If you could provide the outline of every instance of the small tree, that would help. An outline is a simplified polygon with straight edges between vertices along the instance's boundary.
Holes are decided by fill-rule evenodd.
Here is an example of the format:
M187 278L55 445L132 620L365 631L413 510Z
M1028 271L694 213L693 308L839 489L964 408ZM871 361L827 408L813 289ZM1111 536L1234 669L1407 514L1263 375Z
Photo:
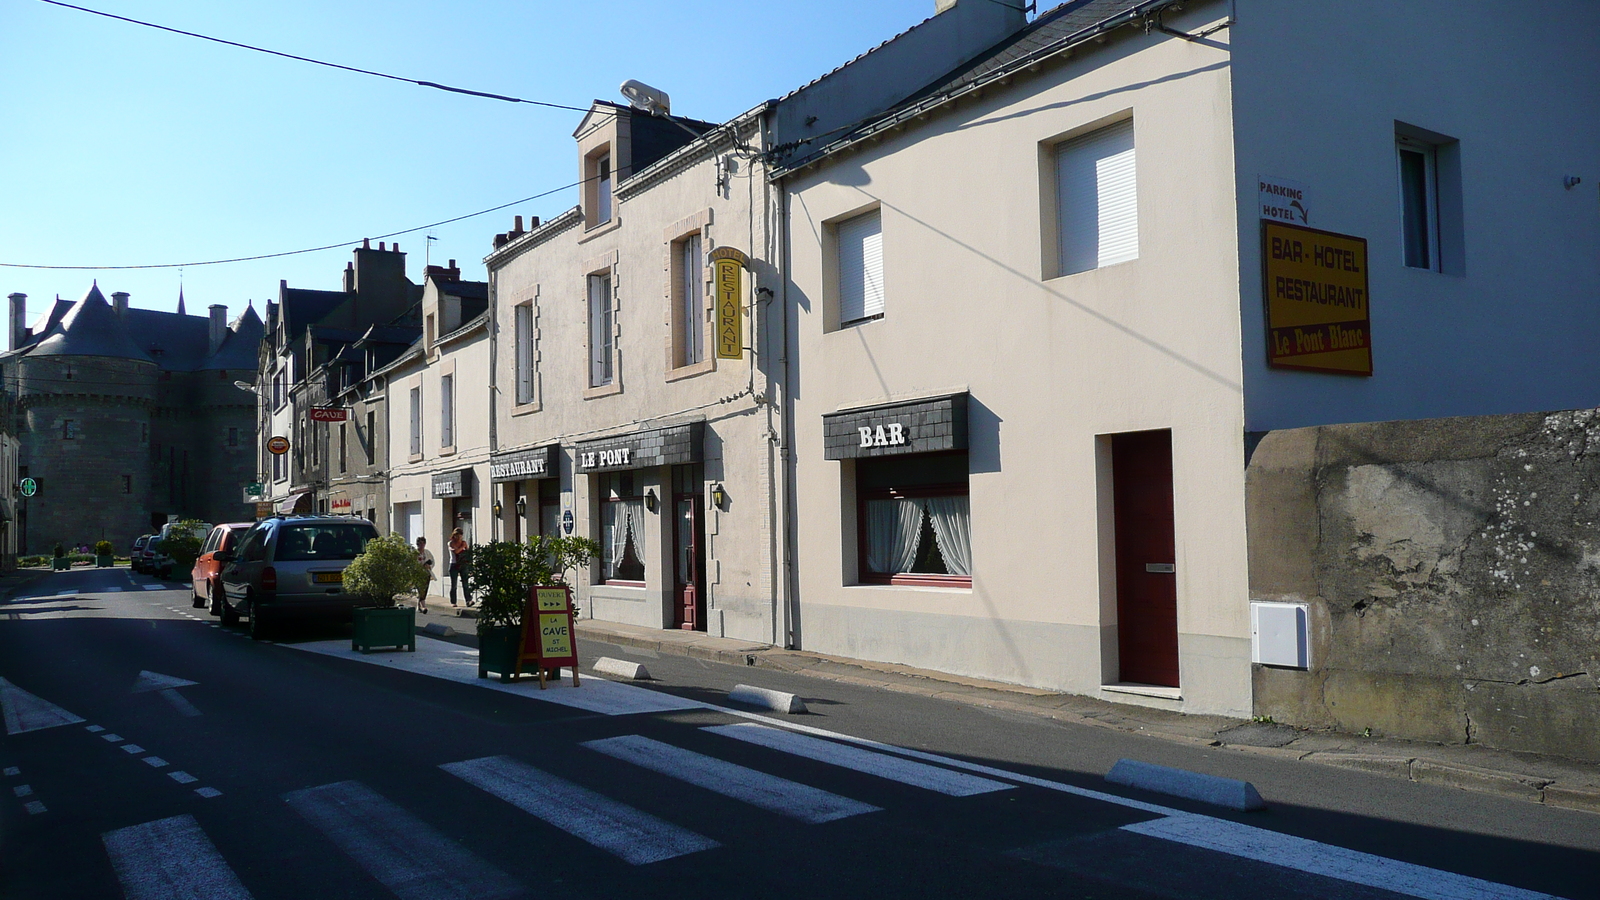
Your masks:
M468 587L479 599L479 621L481 625L520 627L525 603L532 588L539 585L565 583L566 572L588 564L598 555L599 545L585 537L536 536L523 543L496 541L474 548L466 575Z
M63 543L57 542L54 546L53 550L55 558L59 559L65 556L66 552Z
M193 567L203 546L203 539L201 535L207 528L207 523L194 519L183 519L175 523L169 530L168 537L161 542L160 551L173 560L172 571L176 573L188 573Z
M113 546L111 542L107 540L101 540L96 542L94 549L97 556L110 556L113 552Z
M359 595L367 602L379 607L393 607L398 595L409 593L427 584L428 571L417 558L417 553L400 534L392 533L385 536L369 540L364 549L344 570L343 584L346 591Z

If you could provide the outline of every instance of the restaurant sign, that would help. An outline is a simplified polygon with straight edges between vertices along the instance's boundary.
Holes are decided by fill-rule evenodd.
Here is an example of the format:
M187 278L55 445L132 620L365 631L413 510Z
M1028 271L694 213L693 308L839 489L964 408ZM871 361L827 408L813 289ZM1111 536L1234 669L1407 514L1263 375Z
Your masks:
M513 482L554 476L559 470L558 460L559 444L551 444L540 447L494 455L490 459L490 475L492 483Z
M1265 302L1268 361L1271 367L1370 376L1372 371L1367 249L1366 239L1262 219L1263 291Z
M743 272L748 267L749 259L742 251L729 247L719 247L711 252L710 257L713 273L713 288L716 307L716 358L741 360L744 352L743 309Z

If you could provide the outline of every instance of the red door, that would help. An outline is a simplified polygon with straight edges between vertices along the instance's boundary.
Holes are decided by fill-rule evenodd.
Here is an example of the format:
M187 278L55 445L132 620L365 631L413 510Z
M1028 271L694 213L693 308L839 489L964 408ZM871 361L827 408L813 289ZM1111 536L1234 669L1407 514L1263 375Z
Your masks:
M1112 448L1120 682L1175 687L1179 686L1171 432L1163 430L1113 435Z
M701 512L702 494L675 494L674 498L675 506L675 626L685 630L705 630L703 577L703 522Z

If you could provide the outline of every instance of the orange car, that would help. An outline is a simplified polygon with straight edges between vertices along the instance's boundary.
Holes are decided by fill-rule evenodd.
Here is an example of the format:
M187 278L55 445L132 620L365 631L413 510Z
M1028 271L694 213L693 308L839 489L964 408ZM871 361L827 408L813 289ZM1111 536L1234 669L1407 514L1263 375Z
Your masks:
M215 560L213 555L218 551L234 549L240 536L253 526L254 522L220 524L214 527L207 538L191 572L192 592L192 603L195 608L208 607L211 615L220 615L221 609L219 574L224 564Z

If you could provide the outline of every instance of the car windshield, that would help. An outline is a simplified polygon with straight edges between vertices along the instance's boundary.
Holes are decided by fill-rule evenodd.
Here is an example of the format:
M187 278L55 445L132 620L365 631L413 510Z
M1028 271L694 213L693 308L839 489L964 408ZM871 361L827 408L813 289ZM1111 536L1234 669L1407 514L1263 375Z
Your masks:
M377 535L371 524L342 523L286 524L279 534L275 560L282 562L295 561L350 560L362 552L367 541Z

